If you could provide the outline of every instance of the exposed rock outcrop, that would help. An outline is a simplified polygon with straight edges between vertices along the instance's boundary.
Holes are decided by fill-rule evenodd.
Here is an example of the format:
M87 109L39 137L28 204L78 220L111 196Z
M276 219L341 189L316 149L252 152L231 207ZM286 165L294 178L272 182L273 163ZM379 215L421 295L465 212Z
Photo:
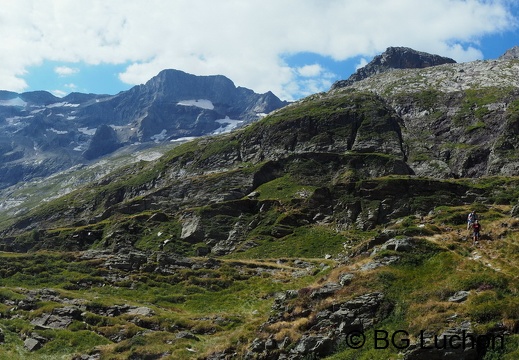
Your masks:
M501 60L505 60L518 59L519 57L519 46L515 46L509 49L502 55L497 59Z
M348 86L371 76L396 69L410 69L423 68L450 63L455 63L456 61L450 58L440 56L418 51L405 47L389 47L385 52L375 57L369 64L359 69L346 80L341 80L336 82L332 85L332 89L335 89Z

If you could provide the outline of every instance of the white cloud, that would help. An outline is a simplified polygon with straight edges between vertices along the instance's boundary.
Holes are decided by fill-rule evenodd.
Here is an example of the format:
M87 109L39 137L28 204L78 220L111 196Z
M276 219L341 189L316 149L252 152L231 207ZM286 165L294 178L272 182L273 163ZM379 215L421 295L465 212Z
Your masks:
M367 65L368 64L368 60L364 58L361 58L358 64L356 65L355 70L357 70Z
M300 67L296 68L296 70L297 74L303 77L314 77L319 76L323 72L323 68L321 65L317 64L312 64L314 65L307 65Z
M56 96L59 97L63 97L68 94L67 93L61 90L52 90L51 93Z
M23 78L28 67L40 64L45 60L69 62L130 64L120 76L121 80L130 84L142 84L164 68L173 68L200 75L223 74L239 85L261 92L271 91L283 98L291 98L296 90L304 86L299 81L301 75L322 70L311 65L292 70L281 58L285 54L312 52L338 60L350 59L357 56L372 56L383 51L389 46L408 46L419 50L452 57L458 61L474 60L483 57L476 40L480 37L509 29L515 24L506 7L509 3L504 0L443 0L427 1L405 0L373 0L369 1L347 0L322 1L314 0L228 0L224 1L204 0L177 0L173 1L153 0L94 0L74 1L52 0L0 0L0 64L0 88L18 91L28 87Z
M54 72L60 76L60 77L64 77L76 74L77 73L80 71L78 68L73 68L65 66L59 66L54 68Z

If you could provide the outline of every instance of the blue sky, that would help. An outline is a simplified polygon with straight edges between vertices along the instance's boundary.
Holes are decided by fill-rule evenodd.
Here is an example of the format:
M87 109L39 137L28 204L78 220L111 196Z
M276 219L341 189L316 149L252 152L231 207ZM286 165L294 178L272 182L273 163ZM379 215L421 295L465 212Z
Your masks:
M172 68L198 75L226 75L238 86L246 87L260 93L271 91L283 99L294 100L316 92L328 90L334 81L347 78L359 67L390 46L406 46L419 50L450 57L459 62L496 58L512 47L519 44L519 2L515 0L442 0L428 1L406 0L182 0L165 1L161 0L26 0L20 1L0 0L0 89L18 92L47 90L60 97L73 92L114 94L145 82L162 70Z

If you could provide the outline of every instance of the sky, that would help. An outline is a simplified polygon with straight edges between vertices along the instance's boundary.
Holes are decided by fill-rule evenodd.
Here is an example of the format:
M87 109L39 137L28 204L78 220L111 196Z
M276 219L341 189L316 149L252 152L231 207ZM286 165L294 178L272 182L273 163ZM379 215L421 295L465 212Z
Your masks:
M459 62L494 59L519 43L519 0L192 0L0 0L0 89L17 92L45 90L61 97L72 92L114 94L146 82L164 69L175 69L198 75L224 75L233 81L235 85L248 88L258 93L272 92L283 100L296 100L314 93L328 90L335 81L346 78L391 46L403 46L452 58Z

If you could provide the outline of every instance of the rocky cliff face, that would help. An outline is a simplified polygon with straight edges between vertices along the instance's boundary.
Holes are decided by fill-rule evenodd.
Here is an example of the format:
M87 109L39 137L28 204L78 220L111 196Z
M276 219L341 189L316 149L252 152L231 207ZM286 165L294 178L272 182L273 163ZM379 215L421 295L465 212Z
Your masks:
M387 104L394 110L404 125L402 130L408 161L415 174L436 177L478 177L488 175L500 175L513 176L517 174L517 165L513 154L515 150L515 125L517 114L519 65L515 59L481 61L459 64L449 64L421 69L395 70L387 73L376 75L351 85L348 91L369 91L381 95Z
M0 166L0 188L38 177L43 177L113 152L119 148L126 148L141 144L157 144L184 137L192 137L223 132L259 119L266 114L287 104L271 93L257 94L251 90L235 86L232 81L223 76L197 76L174 70L164 70L145 84L120 93L115 96L73 93L63 98L58 98L44 91L19 94L10 92L0 92L0 156L3 160Z
M397 69L417 69L451 63L455 63L455 60L449 58L417 51L406 47L389 47L385 52L377 56L367 65L359 69L346 80L340 80L333 84L332 89L345 87L374 75Z

